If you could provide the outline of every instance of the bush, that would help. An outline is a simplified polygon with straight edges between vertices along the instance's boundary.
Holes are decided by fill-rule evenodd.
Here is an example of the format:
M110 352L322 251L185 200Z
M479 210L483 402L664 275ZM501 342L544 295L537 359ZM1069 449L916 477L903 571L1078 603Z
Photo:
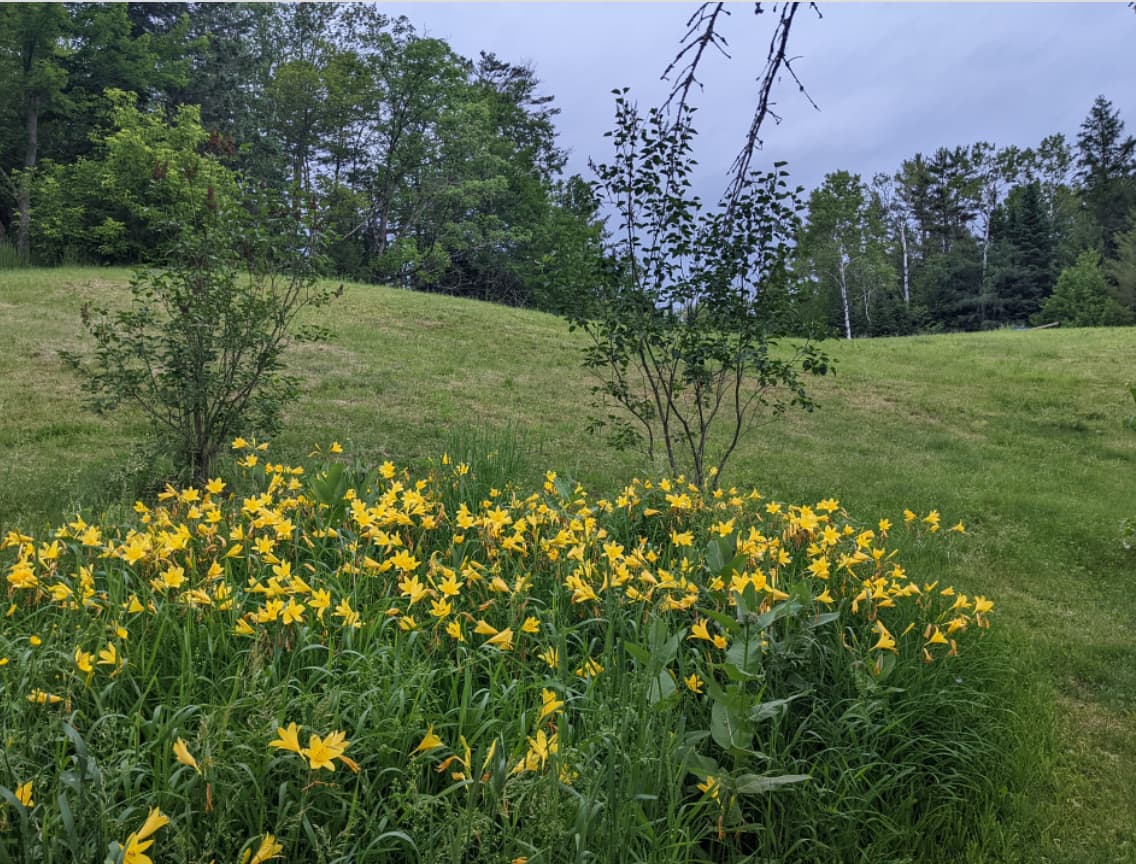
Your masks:
M96 341L92 359L85 361L73 354L63 355L83 376L91 407L100 412L127 403L139 408L149 420L160 447L173 456L179 474L201 484L209 477L224 445L237 433L266 434L278 430L282 407L297 396L297 381L283 373L283 353L293 339L321 339L329 334L321 327L298 327L296 317L305 307L320 307L330 300L332 292L316 283L319 268L313 212L279 202L261 205L254 213L218 198L212 184L200 183L197 198L175 209L181 231L165 253L165 268L139 270L130 283L132 303L127 310L83 309L83 323Z
M549 473L542 489L483 488L465 463L446 456L429 476L416 480L388 463L371 472L351 467L335 443L316 467L274 465L263 444L234 441L243 475L167 492L122 525L77 519L41 539L9 532L0 545L12 605L0 636L0 734L9 744L0 774L0 857L15 861L93 860L151 841L164 860L237 860L255 850L281 851L291 860L499 862L503 860L602 861L875 860L955 861L992 843L1016 753L1008 693L991 688L1000 654L985 637L993 603L952 591L928 573L906 572L899 548L923 558L945 539L936 513L864 527L831 500L790 507L735 488L705 494L683 480L637 481L604 499Z
M93 138L93 153L68 164L45 162L37 172L35 193L36 206L32 229L36 256L46 264L69 259L92 262L137 264L154 260L155 253L176 242L182 231L182 218L199 208L202 191L208 188L219 207L230 208L240 199L239 177L206 147L210 136L202 125L198 106L181 106L169 117L162 111L143 111L137 107L137 94L107 89L107 127Z
M1053 292L1044 302L1041 310L1035 317L1035 324L1058 322L1064 326L1077 327L1119 326L1132 323L1132 312L1126 309L1110 294L1104 274L1100 266L1100 257L1097 252L1091 250L1081 253L1074 265L1066 268L1060 274Z

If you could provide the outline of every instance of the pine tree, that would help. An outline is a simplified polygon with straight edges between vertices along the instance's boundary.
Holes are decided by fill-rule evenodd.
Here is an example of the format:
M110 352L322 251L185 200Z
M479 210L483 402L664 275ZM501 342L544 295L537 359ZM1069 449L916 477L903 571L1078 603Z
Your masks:
M1051 229L1040 184L1036 181L1016 187L1011 192L996 224L999 252L997 264L991 275L993 306L989 318L1000 323L1023 323L1037 312L1053 287L1053 246Z
M1106 258L1112 258L1115 252L1116 235L1129 228L1132 208L1136 203L1136 138L1124 135L1124 125L1109 101L1103 96L1098 96L1081 128L1077 141L1078 149L1078 177L1084 188L1084 201L1100 228L1100 237Z

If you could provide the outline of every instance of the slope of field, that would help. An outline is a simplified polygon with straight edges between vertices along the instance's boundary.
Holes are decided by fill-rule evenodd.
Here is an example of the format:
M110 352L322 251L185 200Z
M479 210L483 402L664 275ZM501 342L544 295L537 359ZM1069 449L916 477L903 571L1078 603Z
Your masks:
M769 495L803 501L834 495L854 513L899 519L904 506L922 512L937 506L949 524L962 519L970 536L948 579L997 600L998 624L1018 635L1040 682L1053 690L1057 784L1036 794L1051 803L1043 814L1047 832L1023 860L1103 862L1136 860L1136 787L1130 776L1136 757L1136 560L1119 543L1120 520L1136 513L1132 482L1136 461L1136 433L1124 423L1136 410L1126 388L1136 350L1136 329L942 335L829 344L838 372L811 387L822 408L761 427L746 441L727 470L726 483L755 484ZM361 459L417 464L479 434L488 443L507 439L524 470L535 475L549 468L603 490L653 469L631 454L615 454L585 433L592 381L579 365L580 340L559 320L542 314L395 290L351 285L324 317L337 336L332 343L296 348L290 361L305 383L305 396L288 411L287 430L273 445L283 459L336 438ZM80 385L58 358L58 350L89 348L78 319L83 302L123 302L127 272L89 269L0 272L0 532L14 525L37 527L83 507L114 505L136 488L132 449L144 426L130 413L98 418L82 410Z

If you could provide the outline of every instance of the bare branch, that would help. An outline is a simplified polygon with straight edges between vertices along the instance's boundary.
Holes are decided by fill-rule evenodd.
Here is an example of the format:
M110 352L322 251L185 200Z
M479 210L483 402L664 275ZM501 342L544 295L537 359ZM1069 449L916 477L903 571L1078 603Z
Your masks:
M746 181L755 151L761 149L763 143L760 134L761 128L767 118L772 117L776 124L782 119L772 109L771 96L773 87L782 68L789 72L801 92L816 109L816 104L808 95L798 76L792 68L792 59L787 54L788 40L795 17L801 4L797 3L784 3L779 10L775 3L773 10L778 16L769 45L765 67L758 81L758 98L751 123L742 148L731 167L730 180L725 198L727 206L727 213L731 213L735 204L745 188ZM820 13L815 4L810 2L810 7ZM761 14L761 6L757 4L756 14Z
M744 189L755 151L762 148L761 128L770 117L778 124L782 118L773 110L772 89L782 72L788 73L798 90L814 108L819 109L792 66L797 57L790 57L787 52L790 33L801 2L774 2L770 10L776 17L763 71L757 80L758 88L756 105L743 145L730 169L728 183L723 200L730 216ZM662 80L670 80L671 73L677 73L672 89L663 107L674 112L679 119L689 104L691 92L695 85L702 89L697 74L707 48L712 46L729 58L726 39L720 32L723 13L730 15L723 3L703 2L688 20L686 33L680 42L679 50L663 73ZM754 14L759 16L766 13L766 4L755 2ZM821 13L815 2L809 2L809 7L821 18Z
M674 107L677 115L681 116L683 110L687 105L690 91L695 84L701 85L696 76L697 70L707 46L713 46L728 58L727 42L716 30L719 14L731 15L723 2L711 3L705 1L687 21L688 31L681 41L679 50L662 75L662 80L667 80L685 58L689 56L688 62L681 69L672 91L663 105L664 110Z

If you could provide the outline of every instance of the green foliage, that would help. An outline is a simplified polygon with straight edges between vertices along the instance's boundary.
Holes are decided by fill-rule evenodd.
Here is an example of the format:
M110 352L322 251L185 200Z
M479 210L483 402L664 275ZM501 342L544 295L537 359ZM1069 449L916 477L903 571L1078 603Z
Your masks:
M1027 322L1040 308L1042 303L1052 290L1054 282L1052 227L1044 209L1040 183L1034 182L1012 188L1005 203L996 210L991 221L991 237L995 247L988 274L991 296L987 307L983 311L983 320L998 324Z
M850 340L855 335L876 335L887 331L887 322L895 319L899 298L896 291L896 274L886 254L882 208L878 199L873 199L859 176L840 171L826 175L823 185L812 192L809 202L809 219L802 231L796 252L799 268L806 279L800 290L829 327Z
M1058 322L1064 326L1083 327L1128 325L1133 322L1132 312L1120 305L1110 292L1101 267L1098 253L1089 251L1081 254L1074 265L1062 271L1053 292L1046 300L1035 320L1039 324Z
M37 205L33 236L45 257L52 255L124 263L151 260L181 234L181 221L197 207L202 190L209 189L216 206L227 208L239 197L237 176L214 155L203 151L209 136L201 125L199 110L194 106L181 106L168 121L162 111L141 111L136 94L110 89L105 95L108 104L107 117L108 130L96 138L95 152L67 164L49 164L42 169L35 190Z
M1136 314L1136 228L1115 237L1115 258L1104 262L1103 268L1109 281L1110 292L1121 306Z
M969 854L1000 862L1011 847L1000 823L1033 779L1034 747L1011 651L991 602L921 587L900 566L939 575L956 537L931 533L937 513L887 535L853 521L835 500L769 510L759 494L703 495L673 478L629 483L618 506L552 476L543 487L496 486L455 460L419 477L386 464L376 470L335 446L328 458L287 467L244 441L242 467L201 487L166 490L160 502L112 516L87 512L35 537L11 531L0 536L0 561L14 597L0 636L0 734L7 743L0 765L0 859L25 864L85 860L150 839L155 859L238 861L272 837L289 860L461 864L498 864L521 857L557 864L594 860L623 864L759 860L957 862ZM506 460L469 458L495 472L512 462L508 440L493 449ZM317 761L314 735L328 742L337 733L341 747ZM165 815L149 838L139 832L155 809ZM858 552L863 560L837 568L841 556Z
M1095 220L1099 233L1099 244L1109 258L1115 250L1115 236L1131 227L1131 210L1136 204L1136 137L1124 135L1124 124L1110 102L1103 96L1098 96L1081 126L1077 141L1079 176L1084 185L1084 200Z
M599 376L596 405L608 414L594 419L592 430L605 429L615 447L643 444L650 461L663 456L670 471L689 471L696 484L714 483L744 433L765 410L779 414L791 405L813 408L799 373L826 373L826 358L807 341L787 356L776 351L774 336L785 328L788 246L798 227L798 199L787 187L784 170L750 174L737 201L710 211L690 192L695 131L688 111L672 120L655 108L644 119L623 92L616 91L615 162L596 166L598 193L621 217L610 248L610 276L596 283L568 314L570 324L590 337L583 363ZM723 416L724 438L711 438L718 418Z
M175 211L180 232L164 252L164 268L139 271L131 282L132 305L127 310L83 309L83 322L95 341L93 356L85 363L72 353L64 355L83 375L91 406L100 412L128 402L144 412L160 445L173 456L177 471L199 483L208 477L225 445L238 433L270 433L278 430L282 407L297 396L297 379L283 374L283 352L292 340L326 338L323 328L297 329L295 318L305 307L325 305L332 293L315 282L319 259L311 214L301 214L297 205L266 201L252 215L241 205L223 201L201 175L190 179L184 202Z

